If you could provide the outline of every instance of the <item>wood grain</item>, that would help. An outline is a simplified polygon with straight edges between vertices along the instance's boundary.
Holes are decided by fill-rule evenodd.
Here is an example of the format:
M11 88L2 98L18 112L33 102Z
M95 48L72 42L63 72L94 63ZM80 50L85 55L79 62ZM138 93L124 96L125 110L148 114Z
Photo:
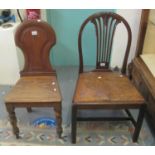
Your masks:
M21 104L24 102L35 102L36 104L39 102L60 102L61 100L60 91L58 86L56 77L54 76L29 76L27 77L21 77L19 81L17 83L8 94L7 94L5 98L5 102L9 102L7 103L14 102L20 102ZM54 82L54 86L53 84Z
M129 80L126 76L117 73L107 72L90 72L88 73L83 73L79 75L79 78L77 84L77 88L75 94L75 98L74 96L73 102L80 104L92 103L95 104L116 104L117 101L117 104L141 104L145 101L144 100L143 98L134 86Z
M62 128L61 124L62 120L61 111L62 110L61 105L61 94L59 88L56 74L55 70L51 66L49 57L50 53L50 49L54 46L56 42L56 38L55 33L52 27L45 22L41 21L32 20L30 21L25 21L18 26L15 36L16 45L22 50L25 60L25 64L24 68L20 73L21 77L16 84L5 97L5 103L8 110L9 115L13 130L13 131L17 138L19 138L19 130L17 126L17 121L15 113L15 108L22 107L27 108L28 112L31 112L31 107L53 107L56 116L58 137L61 138Z
M131 30L129 24L124 18L119 15L115 13L108 13L100 12L102 13L97 13L90 16L83 22L80 29L78 38L79 58L80 65L79 70L79 77L77 82L75 91L73 99L72 112L72 128L71 126L72 143L76 143L76 139L77 121L85 121L85 119L78 116L78 111L80 110L87 109L91 110L98 109L124 109L130 117L126 120L131 120L135 126L135 130L133 136L133 141L136 142L138 138L142 124L144 116L145 108L145 101L143 97L131 82L126 75L127 71L127 63L131 44L132 36ZM96 48L97 46L96 55L96 67L94 71L86 72L84 70L83 56L82 41L82 37L84 30L87 24L94 24L96 34L94 36L96 39ZM112 48L113 39L117 25L121 24L119 23L123 24L127 31L127 43L126 48L124 53L124 57L122 57L122 64L121 73L112 72L110 65L111 52ZM134 120L131 114L128 109L132 108L139 109L138 121ZM87 120L105 120L105 118L97 118L91 117L89 119L85 118ZM111 118L109 120L115 120L117 119Z
M52 27L47 24L48 23L41 21L42 22L38 22L34 20L30 21L25 21L21 26L20 24L16 32L15 37L16 44L22 51L24 55L25 61L24 69L21 71L21 75L43 75L48 74L46 75L51 75L55 72L51 66L49 57L50 49L54 46L56 42L56 38L55 33Z

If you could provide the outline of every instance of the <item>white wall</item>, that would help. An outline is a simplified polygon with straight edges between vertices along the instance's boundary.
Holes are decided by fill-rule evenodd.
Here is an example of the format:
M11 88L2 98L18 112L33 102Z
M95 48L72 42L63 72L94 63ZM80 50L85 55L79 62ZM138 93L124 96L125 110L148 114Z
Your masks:
M131 62L135 55L136 47L138 37L139 27L141 15L141 9L119 9L115 12L117 13L124 17L128 22L131 28L132 34L132 40L128 62ZM111 62L112 67L115 67L117 65L119 67L121 67L123 58L126 45L127 38L127 34L125 28L121 25L120 25L117 30L115 35L113 47L112 54L112 64ZM20 68L21 70L23 67L23 58L22 53L18 52L18 53ZM43 13L41 13L45 16L47 14ZM45 10L42 10L42 12L45 12Z
M16 27L20 24L19 19L17 15L17 10L13 9L15 10L11 10L12 12L16 17L16 23L12 23L14 26L10 28L5 29L1 27L0 28L0 85L14 85L19 78L20 77L19 73L20 71L23 67L24 62L24 58L22 53L21 50L16 47L14 39L14 33L16 29ZM41 10L41 18L46 21L46 10ZM24 19L24 16L25 10L20 10L22 16ZM0 9L0 15L2 10L3 9Z
M13 38L13 33L5 35L7 34L0 32L0 72L1 76L0 80L0 84L14 84L19 77L18 71L23 67L23 57L19 50L15 50L13 47L15 46ZM132 60L135 54L137 41L139 25L140 22L141 10L135 9L128 10L122 9L124 10L117 10L117 13L123 16L128 22L131 28L132 32L132 41L129 58L129 63ZM114 67L117 63L118 66L120 66L124 50L122 46L126 45L125 44L126 36L127 36L124 28L120 26L118 30L114 39L113 51L112 58L112 64ZM42 12L43 19L46 20L46 16L45 11L44 9ZM8 68L9 66L11 70L9 70ZM13 63L13 65L10 64ZM7 44L9 43L10 45ZM8 70L10 71L9 73ZM17 59L18 57L18 61ZM7 74L6 73L7 70ZM3 82L2 80L3 78ZM5 83L4 81L5 79Z
M14 15L15 15L16 19L17 22L21 21L20 20L17 13L17 9L11 9L11 14ZM46 14L46 9L41 9L41 19L45 20L46 21L47 21ZM26 18L26 14L25 9L19 9L22 19L25 19ZM1 13L3 9L0 9L0 16L1 14Z
M128 22L131 28L132 34L132 40L128 62L131 62L135 55L136 47L138 37L139 27L141 15L141 9L118 9L117 12L119 14L125 18ZM120 68L122 63L123 62L121 62L126 45L127 35L127 33L125 29L121 24L118 28L118 32L117 30L114 40L113 48L112 59L112 66L115 66L117 64Z
M16 48L14 40L14 32L19 23L15 23L13 27L5 29L1 27L0 28L0 84L8 85L8 84L12 85L16 83L20 76L19 75L19 67L18 63L17 54Z

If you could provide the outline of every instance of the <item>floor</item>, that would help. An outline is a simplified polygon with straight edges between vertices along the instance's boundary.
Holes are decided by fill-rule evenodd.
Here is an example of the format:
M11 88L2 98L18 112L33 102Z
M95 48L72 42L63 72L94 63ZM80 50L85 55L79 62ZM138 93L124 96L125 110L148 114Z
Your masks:
M62 112L63 126L69 127L71 122L71 112L72 98L74 91L78 75L78 68L74 67L68 67L60 68L62 67L58 67L56 68L59 84L63 100L62 103ZM41 117L53 117L54 119L54 113L52 108L33 108L33 110L34 112L27 114L27 113L26 109L22 108L18 108L17 110L16 108L16 113L17 119L21 120L23 124L33 124L34 120ZM1 84L0 89L0 120L8 120L8 114L7 114L3 98L6 93L10 90L11 86L4 85L2 86ZM96 110L94 111L83 111L78 114L87 116L91 114L92 114L95 116L101 116L101 114L106 116L109 115L119 116L123 114L120 110L114 111L110 110L106 111L102 110L96 112ZM150 136L151 145L155 145L155 141L154 132L151 127L147 122L148 121L144 120L143 126L147 127L147 132L149 132ZM137 115L137 110L132 110L133 115L136 117Z

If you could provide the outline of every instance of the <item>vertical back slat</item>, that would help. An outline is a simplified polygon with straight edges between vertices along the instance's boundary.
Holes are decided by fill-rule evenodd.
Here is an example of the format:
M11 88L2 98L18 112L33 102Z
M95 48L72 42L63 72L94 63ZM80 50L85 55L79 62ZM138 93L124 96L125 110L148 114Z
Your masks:
M79 34L79 48L80 66L80 72L83 72L83 64L82 49L81 42L82 32L85 26L90 22L94 24L94 26L96 33L96 43L97 48L96 53L96 69L110 69L110 60L112 49L113 40L116 28L116 27L119 23L123 23L127 30L128 36L128 40L124 58L123 63L122 69L122 73L125 73L126 69L127 61L129 53L131 42L131 30L129 25L125 19L119 15L115 13L97 13L87 18L82 25Z

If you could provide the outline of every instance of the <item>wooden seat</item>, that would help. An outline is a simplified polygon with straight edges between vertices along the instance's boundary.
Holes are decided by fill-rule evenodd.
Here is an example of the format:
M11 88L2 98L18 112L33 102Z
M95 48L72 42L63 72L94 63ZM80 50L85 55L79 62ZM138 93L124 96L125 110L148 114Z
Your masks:
M20 72L21 76L17 83L5 97L6 108L7 108L10 118L11 123L13 128L13 131L17 138L19 138L19 130L17 124L15 113L15 108L22 107L26 107L30 113L32 107L53 107L55 112L57 124L57 132L59 137L61 137L62 130L61 123L61 95L58 84L56 73L53 69L50 64L49 57L50 48L56 43L56 38L54 30L46 22L31 20L33 21L24 21L17 29L15 36L16 45L21 48L25 58L25 64L24 69Z
M90 104L96 102L96 105L101 105L103 104L108 106L109 105L113 105L118 104L123 106L127 104L129 104L135 106L138 104L140 105L142 104L144 100L143 98L135 88L133 85L126 76L124 76L118 73L106 72L91 72L87 73L81 73L79 76L78 82L75 94L73 101L76 105L76 103L84 105L85 104Z
M76 143L76 134L77 126L76 128L77 121L82 121L113 120L123 120L131 121L135 127L135 130L133 136L133 141L136 142L138 138L142 123L144 115L145 107L145 103L144 99L135 87L128 78L126 74L126 69L127 63L131 42L131 30L128 23L124 18L117 14L113 13L104 13L100 13L94 14L89 17L85 20L81 26L79 33L78 39L79 55L80 64L79 71L79 75L73 99L72 112L72 143ZM116 28L118 24L123 24L127 31L128 36L127 41L127 45L123 60L123 64L120 72L113 72L110 65L110 61L112 48L113 39ZM82 48L82 41L83 33L87 25L93 24L96 33L95 38L96 36L96 48L97 46L96 55L96 69L91 71L84 71L84 62L83 58L87 56L83 57L84 51ZM77 112L83 109L92 109L90 110L97 109L116 109L125 110L128 117L102 117L82 117L77 115ZM129 109L140 109L137 121L136 122L129 110ZM86 30L85 33L86 36Z
M36 103L40 102L44 103L49 102L49 103L54 102L61 102L61 98L60 93L58 86L56 77L54 76L30 76L26 77L21 77L21 78L13 88L10 93L9 92L5 99L7 103L10 102L10 103L13 101L19 104L27 102L32 102ZM55 83L53 86L52 83Z

